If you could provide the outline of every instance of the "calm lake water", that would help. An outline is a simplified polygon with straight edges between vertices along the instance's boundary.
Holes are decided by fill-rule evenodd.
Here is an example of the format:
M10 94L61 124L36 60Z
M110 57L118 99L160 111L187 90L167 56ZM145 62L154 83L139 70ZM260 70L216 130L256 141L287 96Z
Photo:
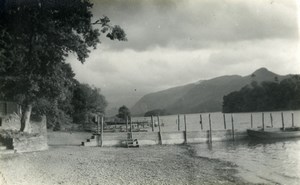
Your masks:
M234 128L240 130L245 130L251 127L251 114L252 114L253 128L262 127L262 112L258 113L239 113L232 114L234 122ZM220 130L224 129L224 123L223 114L220 112L215 112L213 113L201 113L202 121L204 130L209 130L209 114L211 115L211 122L213 130ZM161 116L159 121L165 125L162 128L162 132L178 131L178 127L177 123L178 117L177 115L170 115L166 116ZM271 125L271 118L270 114L272 114L273 123L274 127L281 127L282 123L281 112L264 112L264 122L266 127ZM195 131L196 130L201 130L200 121L200 113L198 114L186 114L187 130ZM293 112L294 122L295 126L300 126L300 110L296 111L284 111L283 114L285 127L292 126L292 114ZM230 129L231 127L231 114L225 114L226 127ZM147 118L141 117L134 117L132 121L146 121L146 120L150 122L151 119L148 116ZM184 131L184 116L180 114L180 129ZM157 118L155 116L154 121L157 122ZM159 128L155 128L156 132Z
M300 139L289 139L291 140L267 141L253 141L253 140L229 142L215 142L211 145L205 144L195 144L191 145L194 149L197 156L226 161L236 164L239 176L250 182L272 184L300 184ZM244 130L251 127L251 114L252 114L253 126L255 128L262 126L262 113L237 113L238 114L233 114L235 129ZM168 116L161 116L160 119L164 124L162 128L162 132L176 131L178 130L177 119L177 115L172 115ZM300 111L283 111L285 127L292 126L292 112L295 126L300 126ZM271 126L271 122L270 113L272 114L274 127L281 127L282 123L281 112L268 112L264 112L264 118L265 126ZM187 126L187 130L201 130L200 123L200 114L186 114ZM211 113L212 130L220 130L224 129L224 125L223 114L219 112L215 113ZM202 119L204 130L208 130L209 126L208 115L209 113L202 114ZM231 128L231 114L226 114L227 128ZM184 129L183 116L180 116L181 122L180 127L182 131ZM137 117L133 120L150 120L149 118ZM159 130L156 126L155 131Z
M218 142L214 143L210 146L206 144L197 144L193 145L197 156L210 158L211 159L218 159L236 164L237 166L238 174L237 175L250 182L259 183L296 185L300 184L300 141L299 139L293 140L265 142L250 141L236 142Z

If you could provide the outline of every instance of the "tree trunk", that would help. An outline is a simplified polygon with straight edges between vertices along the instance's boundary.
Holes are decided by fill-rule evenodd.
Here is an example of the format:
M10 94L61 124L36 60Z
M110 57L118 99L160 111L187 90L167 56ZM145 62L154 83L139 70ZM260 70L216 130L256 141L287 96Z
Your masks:
M24 109L22 111L21 122L21 126L20 130L21 132L25 132L30 133L31 131L30 118L32 109L32 105L28 104L29 105L25 105Z

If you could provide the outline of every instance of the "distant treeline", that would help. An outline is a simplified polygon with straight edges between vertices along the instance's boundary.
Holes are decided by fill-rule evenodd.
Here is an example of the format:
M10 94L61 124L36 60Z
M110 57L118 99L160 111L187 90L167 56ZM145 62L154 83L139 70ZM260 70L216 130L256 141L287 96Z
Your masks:
M155 109L150 111L149 111L144 114L144 117L154 116L158 116L169 115L169 113L164 109Z
M263 82L259 85L255 80L251 84L244 87L239 91L233 92L223 97L223 106L222 108L224 113L235 112L241 112L264 111L289 110L300 109L300 75L292 75L291 77L281 81L282 82Z

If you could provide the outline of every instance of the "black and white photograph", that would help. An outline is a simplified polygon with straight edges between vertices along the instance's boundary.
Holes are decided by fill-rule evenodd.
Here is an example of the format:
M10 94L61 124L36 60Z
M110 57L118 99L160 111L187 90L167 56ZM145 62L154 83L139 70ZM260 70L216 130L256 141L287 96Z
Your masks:
M300 2L295 0L83 0L0 0L0 185L296 185L300 184Z

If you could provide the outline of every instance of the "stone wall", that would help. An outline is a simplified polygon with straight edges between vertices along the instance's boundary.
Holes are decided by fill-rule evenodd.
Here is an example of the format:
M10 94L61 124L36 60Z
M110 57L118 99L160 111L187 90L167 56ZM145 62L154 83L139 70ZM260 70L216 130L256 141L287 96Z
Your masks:
M31 133L39 133L41 135L47 136L47 121L46 116L41 116L41 117L33 119L32 118L30 122L31 124Z
M128 137L127 133L125 132L116 133L118 132L114 133L104 133L103 136L103 144L101 145L106 146L123 146L122 141L126 140Z
M235 130L234 133L230 130L213 130L211 134L208 129L201 131L188 131L186 134L185 131L171 132L161 132L161 141L159 132L132 132L132 139L137 139L140 146L149 145L157 145L161 143L164 145L174 144L195 143L206 143L210 142L210 134L211 136L211 142L229 141L236 140L242 140L248 137L246 130ZM128 136L126 132L119 133L103 133L103 146L124 146L124 142Z
M206 130L204 131L189 131L186 133L184 131L172 132L162 132L161 134L162 144L182 144L186 142L187 143L205 143L209 142L210 131ZM212 142L223 141L228 141L233 140L233 138L236 140L242 140L248 138L247 133L244 129L240 131L235 129L234 136L233 135L232 130L213 130L211 134L212 140ZM134 139L138 139L140 145L152 145L159 144L160 142L159 137L159 133L158 132L154 132L138 133L133 132L133 137ZM108 142L105 140L106 138L104 133L104 142ZM185 142L185 134L186 134L186 138L187 140Z
M158 132L133 132L133 137L134 139L138 139L139 145L152 145L159 144L159 136Z
M28 135L27 137L13 138L13 147L16 152L27 152L36 151L47 150L48 148L47 133L46 116L42 116L38 118L36 118L30 121L31 123L31 133L28 138Z
M27 152L38 151L47 150L48 148L47 139L48 138L43 135L41 135L37 136L27 137L13 138L13 149L16 150L14 151L19 153L23 152Z
M202 131L187 131L186 136L187 141L185 141L185 131L171 132L161 132L162 144L165 145L173 144L196 143L205 143L209 142L210 133L207 129ZM81 145L81 143L91 138L93 134L88 132L50 132L48 135L49 145ZM139 146L152 145L156 145L160 144L160 137L158 132L133 132L132 135L133 139L138 139ZM128 134L125 132L116 132L112 133L103 133L103 146L124 146L124 141L128 138ZM232 130L212 130L212 142L232 141L233 139ZM248 138L246 130L234 130L234 140L242 140Z
M3 124L0 130L2 134L0 142L1 141L5 146L6 144L7 148L15 150L15 152L28 152L44 150L48 149L47 136L46 117L44 116L31 120L31 133L21 133L19 132L20 126L20 119L18 115L16 113L4 116L4 126ZM9 141L11 142L6 142Z
M74 132L54 131L50 131L47 133L48 139L48 144L53 146L58 145L73 146L77 146L81 145L81 142L86 140L90 138L92 134L88 132Z

